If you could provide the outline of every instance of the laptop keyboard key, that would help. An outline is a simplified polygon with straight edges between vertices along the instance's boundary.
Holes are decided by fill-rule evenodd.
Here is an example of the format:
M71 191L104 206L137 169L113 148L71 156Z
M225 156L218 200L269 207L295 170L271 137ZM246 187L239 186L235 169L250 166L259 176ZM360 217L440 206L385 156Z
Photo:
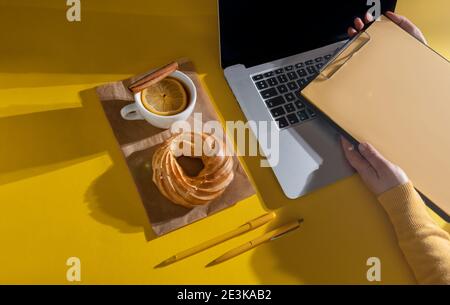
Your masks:
M306 68L308 69L307 70L309 74L315 74L317 72L317 68L316 70L315 66L310 66Z
M299 69L300 68L304 67L304 63L299 63L295 65L295 68Z
M256 85L259 90L267 89L268 88L268 84L263 80L255 83L257 84Z
M308 83L306 79L305 78L301 78L303 79L297 80L297 82L301 89Z
M273 117L277 118L278 117L286 114L285 109L284 111L283 107L276 107L278 108L274 108L270 110Z
M275 72L275 74L279 75L277 74L283 74L284 72L284 71L281 67L279 70L278 68Z
M287 79L286 75L279 75L277 78L280 83L284 83L288 82L288 77Z
M318 63L323 61L323 58L321 57L319 57L315 59L315 63L316 61Z
M316 65L316 67L319 71L324 65L323 63L320 63Z
M307 66L308 65L311 65L315 62L313 60L309 60L305 62Z
M298 79L298 77L296 73L294 72L290 72L288 73L288 77L290 80L294 80Z
M310 115L311 118L313 118L317 116L316 112L314 110L310 108L307 109L309 115Z
M274 97L278 95L277 90L275 88L271 88L260 92L261 96L265 99L268 99Z
M274 76L273 78L271 78L267 79L267 83L270 84L268 85L272 87L278 85L278 82Z
M304 108L305 108L305 104L301 101L296 101L295 104L298 110L300 110Z
M292 71L293 70L293 66L291 65L284 68L286 69L284 70L288 71Z
M294 94L293 93L289 93L285 95L285 99L289 102L293 102L296 98Z
M285 85L281 85L277 87L278 90L280 94L283 94L288 92L289 91L287 87Z
M294 105L295 104L290 103L292 104L288 104L284 106L287 113L290 113L296 111L296 109Z
M286 116L287 119L291 125L296 124L300 122L296 114L294 113L292 114L290 114Z
M280 129L284 128L289 126L289 124L285 117L283 117L276 119L276 120Z
M264 77L269 78L267 77L271 77L275 74L273 73L275 72L272 71L264 73Z
M254 76L251 78L255 81L258 81L263 79L263 75L261 74L259 75Z
M301 121L305 121L309 119L309 117L305 110L302 110L297 113L297 114Z
M296 82L291 82L287 84L288 88L291 90L297 90L298 88L298 84L297 86Z
M272 108L285 104L285 101L283 97L281 96L277 96L277 97L267 100L266 101L267 106L270 108Z
M302 78L307 76L307 73L305 69L301 69L297 71L298 75Z

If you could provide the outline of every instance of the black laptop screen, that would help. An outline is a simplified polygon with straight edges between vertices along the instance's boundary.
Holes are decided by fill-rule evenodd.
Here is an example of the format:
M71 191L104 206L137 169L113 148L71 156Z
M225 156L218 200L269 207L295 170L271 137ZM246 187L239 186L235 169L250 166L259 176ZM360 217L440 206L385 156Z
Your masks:
M219 0L219 11L221 46L221 59L223 68L236 64L244 64L246 68L324 46L347 38L347 29L356 16L362 16L373 6L380 2L382 12L395 9L396 0L312 0L308 1L300 0Z

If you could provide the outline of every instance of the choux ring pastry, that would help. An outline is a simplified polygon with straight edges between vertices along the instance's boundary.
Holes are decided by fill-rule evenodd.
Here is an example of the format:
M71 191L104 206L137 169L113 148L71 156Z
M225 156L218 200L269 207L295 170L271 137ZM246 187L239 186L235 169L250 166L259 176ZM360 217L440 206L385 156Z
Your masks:
M223 142L208 134L202 133L185 132L173 136L164 142L155 152L152 159L153 177L153 181L162 195L174 203L189 208L207 204L220 197L232 181L234 177L233 166L233 157L226 155ZM180 165L176 159L181 156L199 158L202 160L204 167L195 177L188 176Z

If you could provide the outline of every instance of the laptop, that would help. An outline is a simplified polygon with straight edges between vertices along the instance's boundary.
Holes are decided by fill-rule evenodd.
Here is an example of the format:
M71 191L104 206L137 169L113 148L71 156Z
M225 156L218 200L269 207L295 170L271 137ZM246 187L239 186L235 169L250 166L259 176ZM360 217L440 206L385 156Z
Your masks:
M335 1L321 0L299 1L279 0L275 1L253 0L218 0L220 36L221 65L227 81L248 121L257 121L276 122L276 130L267 129L267 133L277 132L279 136L279 159L270 164L283 191L288 198L295 199L353 174L352 170L346 161L340 145L339 132L312 110L301 96L300 91L317 75L319 71L348 40L347 31L356 16L363 16L369 10L380 13L395 10L396 0L349 0ZM256 138L271 138L257 130L254 124L249 124ZM266 156L272 153L267 148L260 146Z

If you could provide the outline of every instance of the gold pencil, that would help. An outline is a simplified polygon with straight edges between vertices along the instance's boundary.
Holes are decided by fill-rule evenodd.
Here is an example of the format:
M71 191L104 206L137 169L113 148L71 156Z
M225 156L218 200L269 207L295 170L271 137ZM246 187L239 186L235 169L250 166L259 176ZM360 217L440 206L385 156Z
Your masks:
M274 219L276 215L274 212L271 212L249 221L236 229L204 242L196 246L178 253L162 262L154 268L159 268L164 267L188 257L203 251L221 243L255 229L265 224Z
M222 255L208 264L207 263L206 267L210 267L221 263L237 256L258 246L262 244L273 240L286 234L299 228L300 225L303 221L303 219L299 219L299 220L289 223L271 231L255 239L250 241L227 252Z

